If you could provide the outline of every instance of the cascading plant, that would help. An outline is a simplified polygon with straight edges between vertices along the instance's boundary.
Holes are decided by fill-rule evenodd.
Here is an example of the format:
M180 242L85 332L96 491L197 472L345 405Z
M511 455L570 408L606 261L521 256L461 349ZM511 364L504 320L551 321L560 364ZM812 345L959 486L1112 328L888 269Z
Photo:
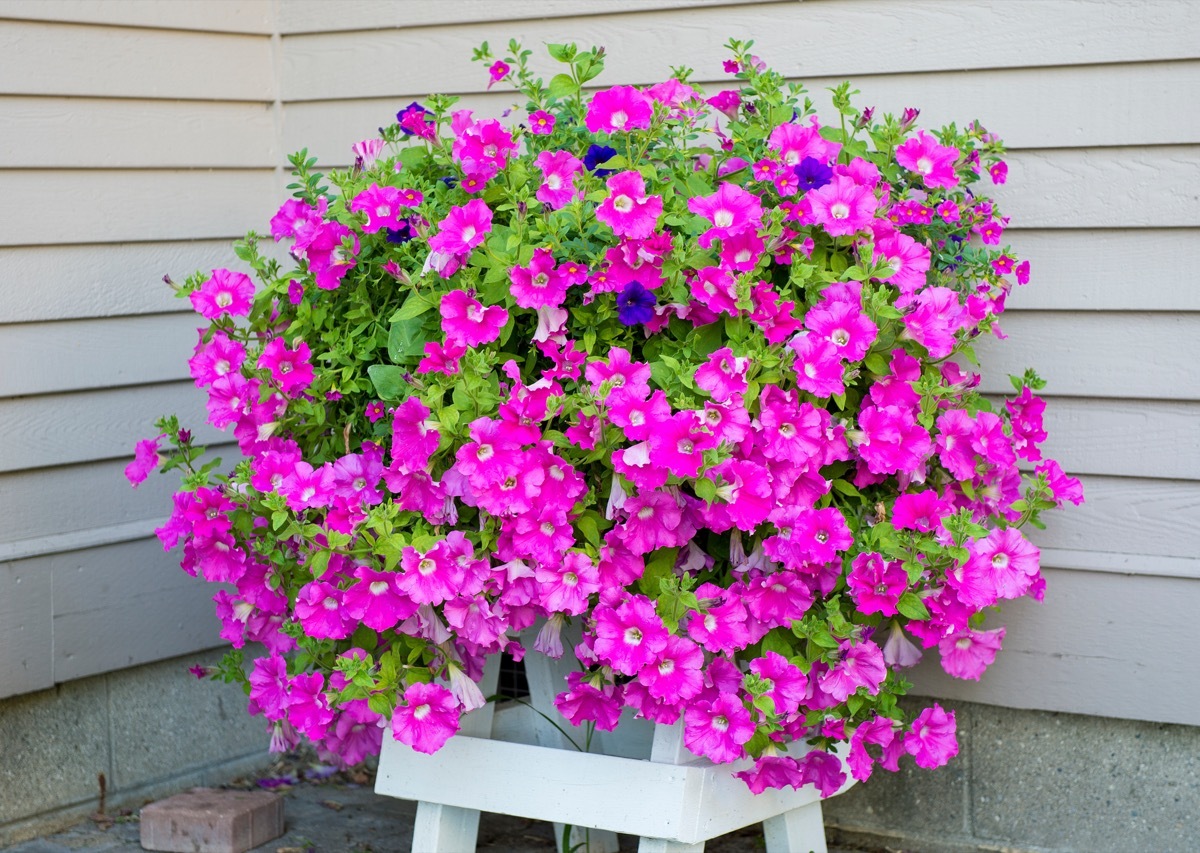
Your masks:
M752 789L814 784L827 796L845 783L844 763L828 750L848 740L847 767L858 780L910 753L920 767L938 767L957 753L954 715L935 704L912 717L896 701L911 687L901 673L934 647L948 674L977 680L999 650L1005 630L983 627L998 601L1043 593L1038 550L1020 530L1048 508L1082 500L1080 485L1037 449L1045 437L1037 374L1015 377L1011 400L981 395L972 342L997 328L1011 286L1027 282L1030 267L1000 243L1008 221L978 185L1007 179L1001 144L978 124L917 131L915 110L879 118L852 105L849 84L833 89L834 124L822 125L805 95L732 39L725 68L737 84L706 98L682 68L650 88L620 85L585 94L604 66L604 50L549 45L562 70L544 85L518 43L497 60L484 44L475 56L522 98L510 124L454 109L456 98L434 96L404 108L379 137L354 144L354 168L319 175L306 151L292 157L294 195L270 222L273 238L291 244L288 265L265 257L253 232L234 248L258 280L224 268L194 275L176 288L208 322L188 366L208 397L209 424L233 432L244 459L225 469L169 416L126 472L136 484L157 466L184 472L170 521L157 532L167 549L183 544L183 569L222 586L213 599L232 651L215 675L245 683L252 713L267 717L277 749L307 738L336 760L352 764L378 751L384 730L417 750L435 752L484 699L477 685L486 655L563 654L563 626L580 626L579 664L555 702L567 721L612 730L624 707L663 724L683 719L685 745L715 762L756 759L739 774ZM241 657L247 641L266 651L251 663Z

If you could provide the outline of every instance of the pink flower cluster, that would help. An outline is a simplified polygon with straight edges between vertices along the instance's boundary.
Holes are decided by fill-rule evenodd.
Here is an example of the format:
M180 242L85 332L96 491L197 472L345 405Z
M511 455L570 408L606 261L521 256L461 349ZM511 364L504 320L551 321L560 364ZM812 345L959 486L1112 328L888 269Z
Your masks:
M625 710L660 723L682 723L686 747L718 764L754 757L754 767L739 774L752 790L812 784L826 796L910 754L921 768L940 766L957 754L954 714L934 705L906 722L893 701L903 688L894 674L933 648L950 676L977 680L994 659L1006 632L982 627L982 614L1000 601L1044 593L1038 550L1018 528L1046 508L1083 499L1079 483L1042 455L1044 406L1032 378L1000 407L978 394L979 377L959 364L975 336L995 332L1012 284L1027 281L1029 268L998 243L1008 221L971 184L985 171L998 183L1006 173L982 130L913 133L909 117L874 129L893 144L872 152L800 111L785 121L753 84L706 99L682 79L647 88L614 86L572 103L538 92L525 131L460 111L447 115L410 104L384 138L418 155L382 160L382 146L359 144L356 172L342 177L343 202L323 196L289 199L270 223L275 240L288 240L297 269L279 274L259 258L260 293L245 274L223 269L195 278L185 292L207 321L189 366L216 429L231 428L247 460L223 478L193 470L198 453L174 428L139 446L127 476L138 483L173 451L192 476L159 534L166 548L183 543L183 569L225 586L215 598L225 640L267 648L249 678L251 710L268 718L279 745L303 735L348 763L378 749L382 729L421 752L435 752L484 699L477 685L488 655L573 652L581 663L554 702L569 723L614 729ZM490 81L529 79L519 54L490 64ZM684 158L673 141L709 128L714 146ZM757 78L761 60L740 54L730 71ZM845 765L828 748L848 743Z

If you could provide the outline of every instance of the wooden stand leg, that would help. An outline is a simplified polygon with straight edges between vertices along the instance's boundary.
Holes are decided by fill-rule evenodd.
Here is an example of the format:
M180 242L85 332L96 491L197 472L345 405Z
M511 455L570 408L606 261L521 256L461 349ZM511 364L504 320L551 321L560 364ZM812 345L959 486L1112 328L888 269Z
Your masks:
M565 676L578 669L578 665L571 648L578 639L578 627L573 630L564 630L564 654L556 660L532 651L525 659L526 676L529 684L532 705L538 713L533 715L536 743L540 746L571 750L577 749L544 715L554 720L572 735L579 748L583 746L584 732L582 728L572 729L553 704L554 697L566 689ZM619 841L616 834L608 830L590 829L576 826L571 829L570 846L582 845L577 853L619 853ZM554 833L558 853L567 853L562 848L563 824L554 823ZM532 639L526 645L532 649Z
M686 748L683 742L683 725L682 720L670 726L659 724L655 726L650 758L652 762L677 765L691 762L695 757ZM638 853L704 853L705 842L687 844L667 839L642 837L639 842Z
M480 811L421 801L417 806L412 846L413 853L462 853L476 850ZM495 703L489 703L463 717L460 724L460 733L470 737L491 738ZM485 696L494 695L497 689L500 656L496 655L489 658L480 687Z
M763 821L767 853L827 853L824 826L820 800L811 804Z

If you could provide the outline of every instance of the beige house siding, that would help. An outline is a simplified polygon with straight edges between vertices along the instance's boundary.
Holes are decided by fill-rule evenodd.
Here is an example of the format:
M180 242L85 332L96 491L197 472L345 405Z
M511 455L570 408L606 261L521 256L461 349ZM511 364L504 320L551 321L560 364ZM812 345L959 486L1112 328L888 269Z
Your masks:
M600 84L657 82L677 63L696 68L695 81L720 89L722 44L729 36L756 38L756 53L808 87L820 105L825 87L849 78L880 112L920 106L923 124L979 119L1010 144L1010 181L997 192L1015 224L1007 239L1033 263L1034 281L1010 299L1004 346L984 343L987 391L1004 392L1004 375L1034 365L1049 382L1048 451L1084 481L1089 503L1049 518L1051 530L1038 534L1049 584L1045 604L1019 602L997 621L1011 626L1004 651L981 684L952 681L927 665L914 678L922 691L984 703L1200 725L1200 690L1180 649L1200 600L1200 364L1200 294L1192 261L1200 249L1200 113L1191 107L1200 84L1200 9L1186 0L1110 3L1081 0L910 0L785 0L759 3L611 0L384 2L154 3L155 15L131 27L148 5L135 2L0 2L1 21L0 113L14 132L0 135L0 178L12 200L0 238L0 425L0 490L7 508L0 526L0 571L0 695L208 645L215 635L206 593L192 585L144 537L165 513L167 488L152 481L131 494L118 478L131 444L161 411L203 414L183 368L196 324L159 284L161 274L229 263L227 240L249 227L261 228L284 194L277 168L285 153L306 146L327 165L346 165L350 146L431 90L452 92L481 114L497 115L514 101L468 59L477 43L575 41L606 46L610 66ZM122 51L132 59L57 68L41 54L62 36L78 53ZM164 624L146 630L127 614L158 607ZM62 583L83 584L87 614L61 595ZM140 606L91 585L146 595Z
M151 534L169 510L169 479L153 479L134 492L122 480L132 441L149 433L154 418L177 409L196 425L203 424L203 401L181 369L195 339L195 321L161 280L227 262L229 240L262 221L281 192L274 11L271 0L206 3L137 0L6 0L0 3L0 182L6 200L0 218L0 628L0 697L29 692L61 682L210 647L217 639L209 589L178 571L176 556L163 553Z

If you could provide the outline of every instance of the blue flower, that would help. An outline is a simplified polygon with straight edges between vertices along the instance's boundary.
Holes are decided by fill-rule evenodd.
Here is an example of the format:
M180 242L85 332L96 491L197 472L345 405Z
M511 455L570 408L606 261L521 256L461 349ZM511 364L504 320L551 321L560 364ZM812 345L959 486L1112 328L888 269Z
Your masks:
M633 326L645 323L654 318L655 294L645 289L638 281L632 281L627 284L617 298L618 312L618 317L621 323L627 326Z
M409 242L415 236L415 232L412 227L407 221L403 221L401 227L396 229L385 228L387 242L394 244L403 244Z
M831 182L833 171L828 165L812 157L805 157L799 164L794 167L794 172L798 179L798 187L801 192L820 189Z
M584 158L584 165L589 171L593 171L596 177L605 177L613 173L614 170L608 169L595 169L598 165L607 161L617 155L617 151L612 147L593 144L589 148Z

